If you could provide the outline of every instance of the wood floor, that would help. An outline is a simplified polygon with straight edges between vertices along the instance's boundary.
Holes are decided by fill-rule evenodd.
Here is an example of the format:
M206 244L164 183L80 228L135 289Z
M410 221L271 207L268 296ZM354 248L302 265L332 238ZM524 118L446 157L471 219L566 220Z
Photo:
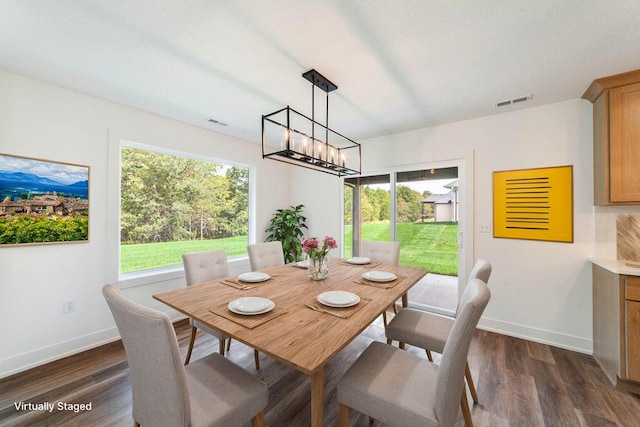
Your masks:
M614 388L591 356L484 331L477 330L470 351L469 361L481 403L471 408L475 426L640 426L640 397ZM131 426L131 392L125 353L119 342L105 346L0 380L0 426ZM228 357L266 382L269 387L269 403L265 416L266 425L278 427L308 426L310 415L310 382L307 376L266 356L261 354L261 369L256 372L253 360L253 350L234 341ZM325 367L325 426L337 426L336 383L361 352L374 340L385 341L383 323L379 319ZM42 403L91 403L91 410L78 412L55 410L51 413L39 411L19 411L14 405L21 402ZM199 334L192 361L217 349L217 340L205 334ZM190 328L185 321L175 324L182 354L186 354ZM352 426L369 426L368 417L352 412ZM408 351L425 358L424 351L409 346ZM456 426L465 426L460 415ZM373 426L383 426L378 421Z

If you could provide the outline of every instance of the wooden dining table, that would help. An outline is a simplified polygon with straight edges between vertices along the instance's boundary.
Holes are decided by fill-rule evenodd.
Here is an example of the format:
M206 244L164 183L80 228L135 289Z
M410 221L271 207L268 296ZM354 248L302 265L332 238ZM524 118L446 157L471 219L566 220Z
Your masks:
M353 340L392 304L402 298L403 306L407 305L406 292L426 274L427 270L415 267L378 263L359 265L351 264L342 259L332 258L329 263L329 275L325 280L315 281L308 279L307 269L298 267L296 263L259 270L271 276L268 280L255 283L243 282L234 277L206 282L157 294L152 297L180 312L226 335L301 371L311 377L311 426L318 427L323 426L324 365ZM233 313L227 306L230 302L239 298L248 296L269 298L276 306L267 313L248 316ZM329 307L319 303L317 296L328 291L346 291L357 295L361 301L351 307ZM393 273L397 278L390 282L376 282L363 279L363 273L378 271Z

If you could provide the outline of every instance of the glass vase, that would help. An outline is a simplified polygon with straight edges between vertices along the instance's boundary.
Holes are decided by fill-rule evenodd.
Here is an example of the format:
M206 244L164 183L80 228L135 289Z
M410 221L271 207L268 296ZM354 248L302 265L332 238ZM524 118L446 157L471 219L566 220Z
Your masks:
M311 280L324 280L328 275L328 258L325 257L321 258L309 258L308 265L308 275Z

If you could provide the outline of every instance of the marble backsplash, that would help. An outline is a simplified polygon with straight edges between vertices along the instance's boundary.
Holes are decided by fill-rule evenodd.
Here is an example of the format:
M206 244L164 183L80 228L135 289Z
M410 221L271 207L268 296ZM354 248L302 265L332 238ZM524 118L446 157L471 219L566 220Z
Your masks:
M617 259L622 260L626 260L636 262L640 262L640 215L625 213L617 215L616 224L616 241Z

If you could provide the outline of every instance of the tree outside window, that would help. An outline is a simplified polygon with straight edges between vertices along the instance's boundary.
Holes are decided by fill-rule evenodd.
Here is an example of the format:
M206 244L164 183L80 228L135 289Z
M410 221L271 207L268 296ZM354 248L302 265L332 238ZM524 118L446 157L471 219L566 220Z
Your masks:
M181 255L187 252L221 249L226 250L229 256L245 254L248 242L249 204L249 169L182 156L123 146L121 150L121 204L120 273L165 267L182 264Z

